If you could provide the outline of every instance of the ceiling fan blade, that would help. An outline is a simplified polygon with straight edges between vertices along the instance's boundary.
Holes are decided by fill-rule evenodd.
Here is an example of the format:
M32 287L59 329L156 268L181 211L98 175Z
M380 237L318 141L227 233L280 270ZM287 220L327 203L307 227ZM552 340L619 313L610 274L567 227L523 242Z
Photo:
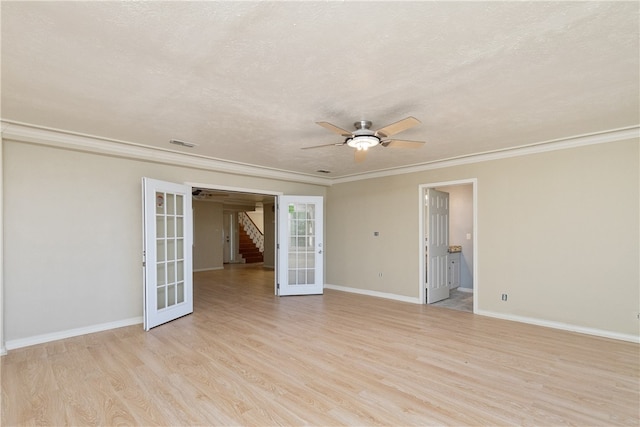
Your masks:
M350 137L352 134L351 132L346 130L327 122L317 122L315 123L331 131L346 137Z
M345 143L332 143L330 144L326 144L314 146L302 147L300 148L304 150L309 149L313 149L325 147L334 146L340 146L344 144Z
M354 159L356 163L360 163L364 161L366 157L366 150L355 150L354 155Z
M411 116L406 118L399 121L386 126L376 131L376 135L384 138L396 134L412 127L422 122Z
M381 142L381 145L385 147L400 148L419 148L426 142L422 141L402 140L386 140Z

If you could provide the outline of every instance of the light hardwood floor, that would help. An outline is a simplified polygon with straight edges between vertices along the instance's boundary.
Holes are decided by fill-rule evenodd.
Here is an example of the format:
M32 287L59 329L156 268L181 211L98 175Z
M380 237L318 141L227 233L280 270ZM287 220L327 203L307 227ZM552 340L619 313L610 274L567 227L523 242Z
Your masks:
M249 266L235 266L229 270L195 274L195 313L145 333L139 325L13 350L1 360L2 390L2 425L405 425L639 425L639 345L477 316L469 313L328 290L321 296L275 298L273 294L273 272Z

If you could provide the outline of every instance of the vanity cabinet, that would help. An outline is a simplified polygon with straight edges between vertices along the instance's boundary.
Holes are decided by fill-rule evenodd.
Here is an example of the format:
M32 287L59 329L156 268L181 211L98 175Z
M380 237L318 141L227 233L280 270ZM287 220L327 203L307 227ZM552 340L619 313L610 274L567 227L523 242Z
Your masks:
M461 266L460 262L461 262L460 252L453 253L448 253L448 284L450 289L456 288L460 286Z

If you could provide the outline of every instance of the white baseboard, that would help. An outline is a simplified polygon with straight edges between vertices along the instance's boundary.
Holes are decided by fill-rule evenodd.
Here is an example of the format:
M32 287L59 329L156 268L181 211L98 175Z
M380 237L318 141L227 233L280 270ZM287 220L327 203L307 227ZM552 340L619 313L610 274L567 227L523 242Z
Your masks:
M474 289L473 288L457 287L456 289L461 292L472 293L474 293Z
M329 284L325 284L323 288L353 293L371 296L388 299L399 301L412 303L419 304L421 303L419 298L405 296L394 294L375 291L357 288L347 287Z
M474 314L506 320L563 330L573 332L631 342L640 343L640 336L618 333L599 329L583 327L564 323L513 315L505 314L482 310L478 310ZM368 290L328 284L324 284L324 288L353 293L395 300L405 302L420 304L421 302L419 298L403 296L399 295ZM473 289L469 289L469 291L473 292Z
M213 268L195 269L193 271L194 273L197 272L211 271L218 270L222 270L225 268L223 267L213 267Z
M144 323L141 316L127 319L63 331L40 335L14 340L7 341L5 347L0 347L0 355L6 355L7 351L24 347L97 332ZM474 314L506 320L513 321L591 335L636 343L640 343L640 336L618 333L599 329L583 327L564 323L513 315L505 314L482 310L478 310ZM406 302L420 304L419 298L405 296L394 294L335 285L325 284L324 288Z
M141 316L128 319L89 326L51 333L34 336L15 340L6 341L6 350L11 350L29 346L87 334L138 324L143 323L143 319Z
M625 334L609 331L593 328L584 327L565 323L514 315L493 312L482 310L477 310L475 314L506 320L546 327L596 336L636 343L640 343L640 336Z

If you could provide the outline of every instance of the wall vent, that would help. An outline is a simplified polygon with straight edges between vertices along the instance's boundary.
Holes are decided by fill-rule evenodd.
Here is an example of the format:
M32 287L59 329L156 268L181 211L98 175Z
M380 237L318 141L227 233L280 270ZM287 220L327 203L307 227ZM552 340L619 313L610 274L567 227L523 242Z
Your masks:
M170 142L171 144L183 146L185 147L192 148L197 146L198 145L190 142L187 142L175 139L171 139Z

